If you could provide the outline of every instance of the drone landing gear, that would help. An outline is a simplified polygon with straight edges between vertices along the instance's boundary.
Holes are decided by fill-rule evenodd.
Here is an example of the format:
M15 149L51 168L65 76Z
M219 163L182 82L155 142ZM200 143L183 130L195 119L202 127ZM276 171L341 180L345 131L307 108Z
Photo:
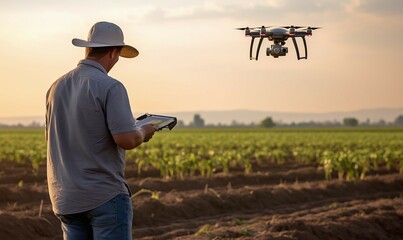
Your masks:
M257 47L256 56L254 59L252 55L253 51L253 47L255 38L257 38L256 36L252 36L250 46L250 60L258 60L260 50L264 37L259 37L259 42Z
M258 60L260 48L263 40L265 38L260 38L259 41L257 49L256 57L254 59L252 55L253 49L254 41L256 37L251 36L253 37L251 38L250 51L250 60Z
M253 60L252 54L254 41L256 37L252 37L251 39L250 50L250 60Z
M261 46L264 38L262 36L259 40L258 48L257 49L256 56L255 60L258 60L258 58Z
M307 49L306 40L304 36L300 38L304 39L303 40L304 48L305 52L305 56L301 57L300 54L297 42L295 38L296 37L292 37L292 40L296 50L297 58L298 60L303 59L307 59Z

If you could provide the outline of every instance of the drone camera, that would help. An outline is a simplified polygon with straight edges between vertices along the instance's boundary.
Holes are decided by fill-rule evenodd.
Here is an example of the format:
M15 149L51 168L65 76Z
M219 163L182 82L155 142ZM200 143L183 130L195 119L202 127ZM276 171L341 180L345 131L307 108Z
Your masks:
M266 51L266 55L269 56L271 55L272 56L276 58L280 56L284 56L288 53L288 49L287 47L283 47L280 45L271 45L271 48L267 48Z

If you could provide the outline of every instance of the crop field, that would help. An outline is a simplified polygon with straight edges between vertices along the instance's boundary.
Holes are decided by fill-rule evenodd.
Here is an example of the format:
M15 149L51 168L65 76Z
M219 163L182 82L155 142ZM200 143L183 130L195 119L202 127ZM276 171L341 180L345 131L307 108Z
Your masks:
M157 132L150 142L126 153L126 179L134 195L132 199L134 207L133 239L403 239L403 129L352 129L179 129ZM46 144L43 130L0 130L0 239L61 239L60 223L52 212L47 190L46 175Z

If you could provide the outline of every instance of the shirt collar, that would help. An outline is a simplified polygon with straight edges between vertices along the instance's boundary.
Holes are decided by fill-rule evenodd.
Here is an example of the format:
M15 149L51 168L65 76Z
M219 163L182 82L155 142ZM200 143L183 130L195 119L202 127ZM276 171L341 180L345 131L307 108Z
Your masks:
M81 64L90 66L98 69L104 73L107 74L106 70L104 69L102 65L95 61L87 59L83 59L79 61L78 65L82 65Z

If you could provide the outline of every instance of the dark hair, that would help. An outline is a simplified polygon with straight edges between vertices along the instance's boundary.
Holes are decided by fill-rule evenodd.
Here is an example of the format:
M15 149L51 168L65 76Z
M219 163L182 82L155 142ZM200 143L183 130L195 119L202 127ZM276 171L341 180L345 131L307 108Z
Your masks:
M112 47L96 47L88 48L88 52L87 56L90 57L100 58L106 55L107 53L116 49L120 51L123 48L120 46L114 46Z

